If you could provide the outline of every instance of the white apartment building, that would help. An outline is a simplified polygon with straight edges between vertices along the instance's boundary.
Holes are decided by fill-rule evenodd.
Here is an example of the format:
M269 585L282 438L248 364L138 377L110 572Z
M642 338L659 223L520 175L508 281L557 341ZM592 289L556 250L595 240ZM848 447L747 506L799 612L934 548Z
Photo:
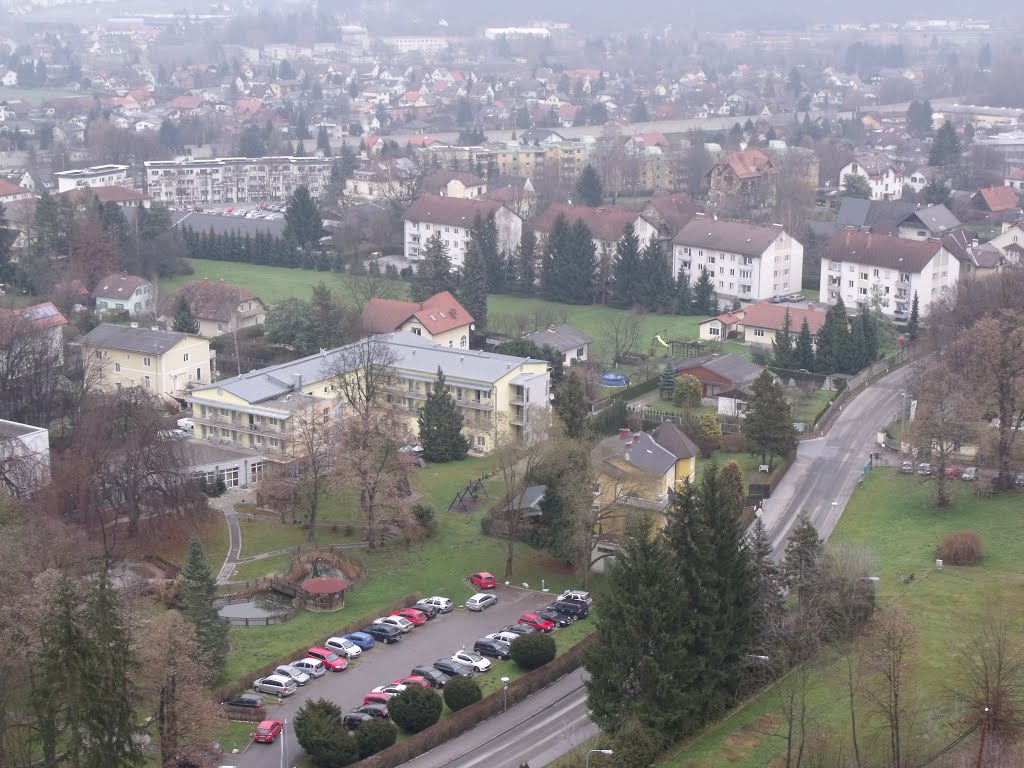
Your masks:
M672 266L674 276L684 272L692 285L698 280L702 268L709 270L719 297L754 302L799 291L802 283L803 245L787 233L781 225L757 225L746 222L711 218L699 214L683 227L672 241Z
M411 261L418 261L427 241L435 234L439 233L448 250L453 267L458 268L462 266L471 235L471 230L477 217L485 219L493 213L496 220L499 252L512 253L520 242L522 234L522 219L499 202L480 198L465 199L439 195L423 194L404 213L404 256Z
M820 280L820 300L832 305L841 297L849 309L870 303L873 294L879 294L882 312L898 320L908 319L914 294L918 294L919 312L926 316L931 304L944 296L956 286L960 273L960 262L937 240L916 241L889 235L879 235L845 228L830 239L822 254Z
M305 185L313 198L319 198L326 190L330 180L331 158L281 156L281 157L247 158L242 157L199 159L186 158L177 160L145 162L147 192L156 201L177 204L202 204L245 203L275 200L284 200L300 186Z
M84 187L101 187L118 186L132 188L132 182L129 176L130 166L108 164L79 169L58 172L53 175L57 178L58 187L57 192L61 193Z
M884 154L858 154L855 159L842 168L839 175L840 188L845 187L845 179L847 175L855 175L866 179L871 190L871 200L897 200L901 198L905 180L903 172L894 166Z

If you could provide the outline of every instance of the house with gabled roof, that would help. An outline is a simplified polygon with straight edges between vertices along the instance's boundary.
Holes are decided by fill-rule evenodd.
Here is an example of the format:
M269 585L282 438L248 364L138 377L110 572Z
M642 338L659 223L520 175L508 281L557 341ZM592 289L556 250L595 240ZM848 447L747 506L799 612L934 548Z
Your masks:
M442 346L465 349L469 347L470 334L474 327L475 319L457 300L450 292L446 291L434 295L422 302L416 302L377 298L370 299L361 315L361 326L364 332L375 334L402 331L412 333Z
M433 235L438 234L448 250L453 266L461 268L470 239L470 231L478 217L484 220L493 213L497 227L499 252L513 252L520 242L522 233L522 219L515 213L499 201L482 198L467 199L429 194L424 194L417 198L409 207L403 216L405 234L404 243L405 257L412 261L418 261L427 242Z
M109 275L98 281L92 293L97 315L102 316L111 313L125 311L132 317L153 312L155 308L154 300L155 294L153 284L145 278L121 272Z
M216 281L204 280L192 281L185 284L172 295L164 299L159 306L160 321L168 325L172 322L177 307L182 298L186 301L193 315L199 322L199 335L209 339L245 328L263 324L265 320L265 306L261 299L249 290L239 286L226 283L222 280Z
M777 171L771 159L760 150L752 148L741 151L728 153L717 162L707 173L708 200L710 207L726 212L735 212L757 210L774 206L776 197Z
M971 209L989 217L998 217L1008 214L1020 213L1021 207L1020 201L1015 191L1010 186L1000 186L980 189L971 197Z
M605 207L595 208L567 204L553 203L534 221L534 230L542 240L550 235L559 216L564 216L571 226L580 221L584 223L590 231L598 259L611 258L626 226L632 224L642 245L648 242L652 236L658 236L658 231L654 224L640 213L619 208Z

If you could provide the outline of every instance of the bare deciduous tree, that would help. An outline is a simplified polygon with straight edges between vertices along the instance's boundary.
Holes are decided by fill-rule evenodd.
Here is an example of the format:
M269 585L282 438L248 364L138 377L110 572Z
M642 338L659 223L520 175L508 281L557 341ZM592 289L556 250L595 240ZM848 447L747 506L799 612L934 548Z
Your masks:
M917 713L910 683L917 652L917 631L899 606L893 605L878 614L866 640L867 672L863 692L870 714L879 721L887 743L886 765L890 768L902 768L911 764L914 725Z
M333 471L339 450L338 441L338 428L332 413L331 401L296 393L299 403L291 419L291 448L293 456L289 471L297 483L298 494L307 512L309 526L308 535L309 541L315 541L320 498Z
M622 358L631 354L640 342L640 333L642 322L642 314L634 309L628 312L619 312L609 315L601 327L602 337L605 343L606 349L612 352L612 365L618 365Z
M1024 648L1019 639L1019 634L1005 615L992 614L966 639L956 647L958 665L963 682L963 694L969 703L973 721L985 720L984 726L995 743L1010 743L1016 741L1024 731Z

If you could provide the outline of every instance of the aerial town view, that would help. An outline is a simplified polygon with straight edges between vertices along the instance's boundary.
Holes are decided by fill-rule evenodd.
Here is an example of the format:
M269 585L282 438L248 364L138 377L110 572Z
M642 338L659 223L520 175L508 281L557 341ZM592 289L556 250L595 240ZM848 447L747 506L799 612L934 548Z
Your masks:
M470 0L0 0L0 678L0 768L1024 768L1024 15L1015 4L864 0L860 5L738 1L721 7L684 0L496 3Z

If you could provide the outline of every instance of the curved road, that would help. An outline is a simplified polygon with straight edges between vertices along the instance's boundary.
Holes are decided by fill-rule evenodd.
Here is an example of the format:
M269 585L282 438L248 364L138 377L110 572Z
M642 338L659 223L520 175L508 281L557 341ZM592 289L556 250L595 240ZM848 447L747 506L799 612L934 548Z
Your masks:
M912 366L905 366L868 387L843 408L825 437L800 442L796 461L764 507L764 520L772 539L776 557L780 557L793 526L803 511L809 515L823 538L827 538L834 529L872 451L877 451L876 434L899 411L900 393L912 374ZM582 671L577 671L509 710L427 754L405 764L412 768L516 768L526 761L533 768L542 768L599 732L586 713Z

